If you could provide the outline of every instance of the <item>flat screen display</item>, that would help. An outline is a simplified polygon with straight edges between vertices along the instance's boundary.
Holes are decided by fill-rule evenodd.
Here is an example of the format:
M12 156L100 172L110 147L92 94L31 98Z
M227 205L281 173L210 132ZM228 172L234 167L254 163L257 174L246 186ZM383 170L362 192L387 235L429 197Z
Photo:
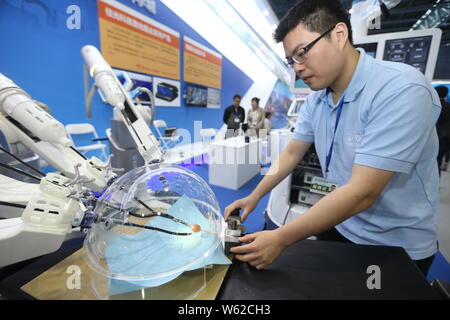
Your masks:
M157 88L158 92L159 93L166 96L171 96L173 94L171 88L162 86L158 86Z
M308 94L312 91L311 90L307 84L300 78L298 76L293 68L289 71L291 76L289 87L291 93L298 94Z
M386 40L384 53L383 56L383 60L397 62L402 62L410 65L414 67L420 71L425 74L429 54L432 40L432 36L424 36L420 37L416 37L390 40Z
M188 106L206 107L207 106L208 98L208 91L207 87L198 86L196 85L188 84L186 85L185 98L185 104Z
M374 43L371 43L355 44L356 49L357 48L363 48L366 53L374 58L376 58L377 49L378 47L378 43L376 42L372 42Z
M297 73L295 76L295 89L309 89L309 87L302 79L297 76Z

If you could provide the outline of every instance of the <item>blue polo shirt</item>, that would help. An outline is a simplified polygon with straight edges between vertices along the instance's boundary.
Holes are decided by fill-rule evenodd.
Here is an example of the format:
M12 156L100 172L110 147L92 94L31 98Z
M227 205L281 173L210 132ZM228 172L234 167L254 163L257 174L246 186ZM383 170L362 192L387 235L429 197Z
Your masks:
M414 68L406 64L375 60L361 49L357 49L360 53L358 65L346 91L341 115L335 138L327 180L335 182L341 186L349 182L354 164L396 172L375 203L368 209L344 221L335 227L341 234L353 242L360 244L397 246L403 247L414 260L424 259L436 253L437 249L437 221L439 198L439 180L437 164L438 140L435 125L441 110L441 106L438 95L422 74ZM334 133L337 108L330 93L326 104L326 89L311 93L302 107L299 119L295 125L294 138L301 141L314 142L324 172L325 161Z

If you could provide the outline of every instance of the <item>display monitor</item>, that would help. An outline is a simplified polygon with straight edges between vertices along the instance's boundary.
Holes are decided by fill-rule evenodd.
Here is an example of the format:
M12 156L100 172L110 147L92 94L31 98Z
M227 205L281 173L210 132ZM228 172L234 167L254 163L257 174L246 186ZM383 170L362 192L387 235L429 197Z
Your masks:
M399 62L405 63L411 65L421 71L430 82L432 81L436 64L442 33L441 29L436 28L431 29L419 30L411 30L403 32L385 33L355 38L354 43L354 47L361 47L370 55L374 54L375 59Z
M425 74L429 54L431 45L432 36L425 36L423 37L415 37L398 39L386 40L384 49L383 60L397 62L402 62L410 65L414 67L420 71Z
M186 84L185 95L185 102L186 106L207 107L208 97L208 88L206 87L201 86L192 84Z
M355 44L355 47L358 47L363 48L366 53L374 58L376 58L377 54L378 44L377 42L367 42L369 43L365 43Z
M311 90L307 84L300 78L297 75L294 70L295 69L291 69L291 76L290 91L295 94L308 94L312 91Z
M220 108L220 105L221 93L219 89L209 88L207 90L207 107L210 108Z

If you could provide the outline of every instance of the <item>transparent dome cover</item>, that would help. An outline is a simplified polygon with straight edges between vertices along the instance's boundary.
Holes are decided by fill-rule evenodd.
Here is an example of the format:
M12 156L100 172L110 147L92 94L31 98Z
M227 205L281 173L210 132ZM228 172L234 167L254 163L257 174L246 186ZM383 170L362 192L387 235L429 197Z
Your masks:
M106 190L98 202L95 211L100 217L89 231L84 244L85 253L89 267L98 274L111 279L137 283L141 286L152 287L160 285L172 280L185 271L197 269L209 264L230 264L223 251L222 243L224 223L216 197L206 182L196 174L182 167L173 165L149 165L132 170L121 177Z

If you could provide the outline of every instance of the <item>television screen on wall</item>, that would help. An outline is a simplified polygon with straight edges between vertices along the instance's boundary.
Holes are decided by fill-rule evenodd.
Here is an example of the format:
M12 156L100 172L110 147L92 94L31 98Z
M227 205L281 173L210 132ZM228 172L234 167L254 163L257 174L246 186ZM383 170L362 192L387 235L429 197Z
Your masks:
M186 106L205 107L207 106L208 91L207 87L191 84L186 84L185 91L185 102Z

